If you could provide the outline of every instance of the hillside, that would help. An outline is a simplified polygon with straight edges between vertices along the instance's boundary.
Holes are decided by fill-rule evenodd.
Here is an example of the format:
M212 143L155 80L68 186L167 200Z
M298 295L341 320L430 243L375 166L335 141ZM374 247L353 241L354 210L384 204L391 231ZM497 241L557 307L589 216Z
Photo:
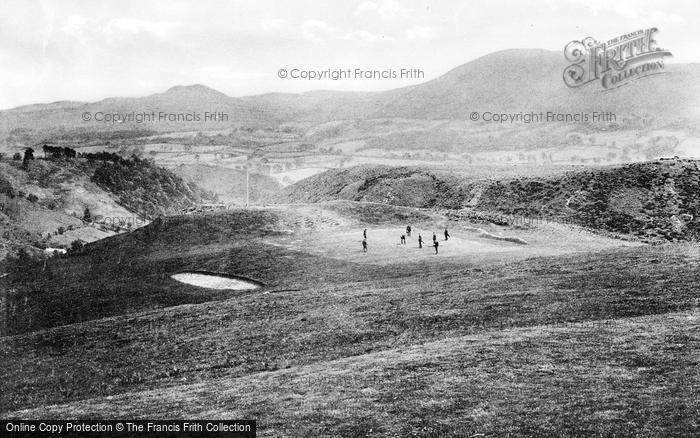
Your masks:
M68 248L73 241L91 242L146 223L148 219L159 214L178 212L183 208L191 206L210 196L192 183L186 183L174 174L147 161L125 160L115 155L105 155L106 160L92 158L54 159L37 158L24 167L21 161L0 161L0 223L2 227L0 238L0 259L23 248L37 253L46 248Z
M134 213L120 204L118 198L109 192L104 190L91 181L92 172L88 164L78 160L56 162L49 160L37 159L30 163L28 169L22 169L20 161L0 161L0 220L2 231L0 238L0 260L9 253L13 254L23 247L37 252L47 248L66 248L75 240L88 242L107 237L123 229L125 222L117 221L99 224L95 222L89 223L83 220L86 207L91 212L92 220L99 218L131 218L132 223L136 217Z
M194 183L185 181L168 170L157 166L151 161L134 157L130 159L104 160L96 167L92 176L92 181L118 196L121 203L129 208L150 219L159 215L176 214L187 208L200 203L205 199L212 199L213 195L205 192Z
M594 229L624 234L651 241L696 239L700 237L700 194L697 189L700 182L700 168L697 161L685 160L666 160L611 167L581 168L567 172L555 172L549 176L511 176L500 180L493 176L470 174L468 169L458 173L410 168L360 167L344 170L332 170L304 180L285 189L280 198L293 202L317 202L337 199L381 203L423 208L447 208L473 215L484 213L493 221L548 220L577 224Z
M619 119L652 117L660 124L685 120L696 120L700 115L699 103L700 95L700 66L694 64L684 65L667 64L667 74L643 79L618 89L602 92L598 83L578 89L566 87L562 79L562 71L569 65L561 52L540 50L512 49L493 53L474 60L452 70L438 78L416 86L386 92L384 106L372 113L372 117L391 117L468 120L471 111L516 112L533 112L548 111L572 113L598 111L611 111L619 115Z
M4 418L123 418L133 416L156 418L257 418L260 437L299 436L332 436L423 437L473 435L627 435L682 436L697 429L697 357L699 256L695 244L648 246L597 236L581 229L542 223L526 230L507 226L487 227L495 233L517 233L530 243L523 245L485 239L472 229L476 224L450 221L445 215L402 207L345 202L232 211L214 215L177 217L86 246L83 252L28 265L4 279L15 291L7 297L12 335L0 337L0 410ZM193 270L250 277L264 285L249 291L214 291L179 283L170 275ZM398 246L397 237L407 222L423 233L449 223L454 238L442 244L439 257L414 244ZM371 252L363 254L358 241L364 228L368 229Z
M492 184L485 188L476 206L480 209L500 212L518 217L545 217L550 219L576 223L592 228L632 235L644 239L657 240L700 239L700 169L698 161L671 160L632 164L619 167L580 171L554 179L521 179Z

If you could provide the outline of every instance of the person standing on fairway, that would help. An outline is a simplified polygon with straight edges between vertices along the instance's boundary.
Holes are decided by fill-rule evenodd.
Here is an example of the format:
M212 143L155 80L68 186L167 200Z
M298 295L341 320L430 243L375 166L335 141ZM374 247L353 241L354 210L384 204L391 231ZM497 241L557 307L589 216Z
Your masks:
M363 232L363 238L366 239L367 239L367 229L364 229Z
M438 240L437 239L435 232L433 232L433 236L432 239L434 243Z
M400 240L401 244L404 245L406 244L406 239L405 235L402 234Z
M438 254L438 251L439 243L436 239L434 242L434 244L435 254Z
M445 241L447 241L448 240L450 236L448 232L448 230L446 227L444 231Z
M422 246L423 242L423 241L422 237L419 233L418 240L419 249L420 248L424 247Z
M366 253L367 251L368 246L366 238L362 241L363 252Z
M409 238L411 235L411 227L409 224L406 228L406 233Z

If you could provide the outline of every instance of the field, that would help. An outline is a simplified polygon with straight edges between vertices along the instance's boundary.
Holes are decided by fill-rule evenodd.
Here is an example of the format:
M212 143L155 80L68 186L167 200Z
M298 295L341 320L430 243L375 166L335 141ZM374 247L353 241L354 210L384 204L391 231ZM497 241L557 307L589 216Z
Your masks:
M698 435L700 323L700 250L695 242L652 245L615 239L573 225L543 224L504 226L455 219L444 211L345 201L229 211L205 216L171 217L132 232L89 244L83 251L15 271L3 280L13 312L4 321L8 335L0 338L0 415L4 418L257 418L261 436L423 437L484 435L489 436L687 436ZM184 271L204 271L252 278L264 286L252 291L210 291L176 282L169 276ZM406 245L399 245L399 238L409 223L414 230ZM438 256L429 245L434 231L441 243ZM370 250L365 255L360 244L366 228ZM420 251L415 238L420 231L428 245ZM441 233L447 226L452 236L446 243ZM518 237L522 244L492 237Z

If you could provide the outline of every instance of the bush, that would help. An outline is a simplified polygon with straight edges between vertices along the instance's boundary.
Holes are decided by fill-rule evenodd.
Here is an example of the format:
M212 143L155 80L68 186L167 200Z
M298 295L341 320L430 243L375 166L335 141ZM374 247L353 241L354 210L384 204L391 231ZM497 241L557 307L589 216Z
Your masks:
M13 156L13 160L16 161L21 161L22 159L22 155L19 153L15 153Z
M26 149L25 150L24 157L23 159L25 162L29 160L34 160L34 151L32 148L28 148Z
M75 240L71 242L70 251L72 253L80 253L83 251L84 245L82 241L79 240Z
M27 198L30 202L35 203L37 202L39 198L34 194L29 194L27 197Z
M0 176L0 194L2 194L6 195L11 198L14 198L16 195L14 189L9 181Z

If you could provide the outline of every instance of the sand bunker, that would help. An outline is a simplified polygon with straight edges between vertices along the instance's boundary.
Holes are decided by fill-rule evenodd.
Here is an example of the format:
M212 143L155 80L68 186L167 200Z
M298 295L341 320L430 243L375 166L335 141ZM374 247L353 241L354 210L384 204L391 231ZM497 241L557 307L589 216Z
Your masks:
M172 275L171 277L177 281L188 284L204 288L222 290L245 290L256 289L261 286L252 281L206 273L191 273L187 272Z

